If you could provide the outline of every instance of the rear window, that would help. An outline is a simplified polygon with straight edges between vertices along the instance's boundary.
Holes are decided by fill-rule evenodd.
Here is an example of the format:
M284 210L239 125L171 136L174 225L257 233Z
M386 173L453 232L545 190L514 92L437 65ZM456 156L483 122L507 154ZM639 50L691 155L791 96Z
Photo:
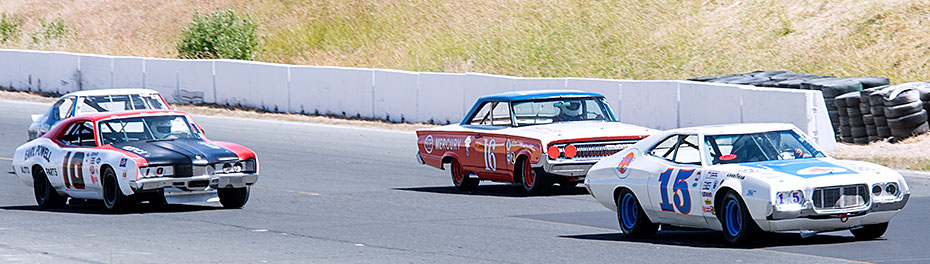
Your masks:
M158 94L133 94L129 95L114 95L92 96L83 96L78 99L76 110L76 114L84 114L106 112L114 112L138 110L168 110L167 106Z

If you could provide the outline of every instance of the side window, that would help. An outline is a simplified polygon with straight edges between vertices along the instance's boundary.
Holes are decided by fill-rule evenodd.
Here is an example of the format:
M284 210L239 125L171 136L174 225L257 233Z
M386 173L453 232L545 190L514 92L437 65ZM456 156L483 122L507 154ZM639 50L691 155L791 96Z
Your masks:
M674 148L678 141L679 135L674 135L669 137L662 141L651 150L650 154L660 158L664 158L671 161L673 158Z
M58 120L62 120L71 117L71 112L74 102L74 97L67 97L57 102L54 107L58 109L56 111L56 115L54 118Z
M510 107L509 103L505 102L500 102L495 104L492 113L492 125L497 126L511 126L512 124L511 114Z
M96 145L93 128L93 124L90 122L80 122L72 125L67 131L59 140L65 143L72 146L95 147Z
M485 102L479 109L471 119L469 123L471 125L491 125L491 110L492 102Z
M699 165L701 164L701 156L700 151L698 145L698 135L689 135L683 137L679 142L675 157L674 162L682 164Z

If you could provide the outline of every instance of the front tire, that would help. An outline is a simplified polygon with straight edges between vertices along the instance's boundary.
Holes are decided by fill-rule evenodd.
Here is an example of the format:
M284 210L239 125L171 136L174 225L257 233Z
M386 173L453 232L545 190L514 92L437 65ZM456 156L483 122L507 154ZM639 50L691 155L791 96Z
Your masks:
M456 159L453 159L450 165L451 177L456 190L461 191L471 191L476 189L479 183L478 179L469 178L465 173L464 169L460 162Z
M37 204L42 209L50 209L63 207L66 202L67 198L58 194L56 190L51 185L43 169L37 167L33 172L33 180L34 193Z
M658 225L650 221L644 212L638 200L632 192L624 188L621 192L616 201L617 207L618 222L624 234L629 237L636 239L649 238L654 236L658 229Z
M861 228L854 229L850 229L850 231L857 239L862 240L869 240L878 238L884 235L887 230L889 223L885 223L875 224L862 226Z
M735 246L747 246L754 242L762 231L753 220L746 205L735 192L731 191L725 195L723 202L721 204L723 208L719 210L721 223L724 236L728 243Z
M217 191L220 202L224 208L234 209L241 208L248 202L250 194L250 187L245 187L243 188L238 188L218 189Z
M552 184L549 178L542 175L538 175L531 166L528 158L522 158L518 166L519 170L515 170L515 172L519 172L519 175L514 175L520 177L522 186L527 194L534 195L544 194L548 191Z
M115 173L112 168L107 167L107 168L103 170L102 176L103 198L106 209L111 212L121 212L126 210L133 202L131 197L124 195L121 190Z

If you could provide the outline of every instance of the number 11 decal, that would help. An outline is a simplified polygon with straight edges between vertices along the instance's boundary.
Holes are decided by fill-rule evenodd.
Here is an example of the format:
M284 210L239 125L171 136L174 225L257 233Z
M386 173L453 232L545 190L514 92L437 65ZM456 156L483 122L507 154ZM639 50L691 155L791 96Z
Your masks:
M662 211L673 212L677 209L681 214L690 214L691 206L690 194L688 187L688 178L694 173L694 169L690 170L679 169L675 179L672 183L673 187L674 200L674 204L670 203L669 199L668 188L673 168L669 168L659 176L661 198L660 207Z

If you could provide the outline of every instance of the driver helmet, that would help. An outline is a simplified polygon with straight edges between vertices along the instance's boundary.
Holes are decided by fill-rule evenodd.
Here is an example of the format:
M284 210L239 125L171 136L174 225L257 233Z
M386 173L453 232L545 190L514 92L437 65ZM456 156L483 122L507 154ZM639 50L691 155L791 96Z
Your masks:
M564 102L558 106L561 112L561 114L568 116L577 116L581 115L581 103L578 101L566 101Z
M167 119L160 119L152 122L150 126L153 134L156 139L164 139L169 137L171 133L171 120Z

